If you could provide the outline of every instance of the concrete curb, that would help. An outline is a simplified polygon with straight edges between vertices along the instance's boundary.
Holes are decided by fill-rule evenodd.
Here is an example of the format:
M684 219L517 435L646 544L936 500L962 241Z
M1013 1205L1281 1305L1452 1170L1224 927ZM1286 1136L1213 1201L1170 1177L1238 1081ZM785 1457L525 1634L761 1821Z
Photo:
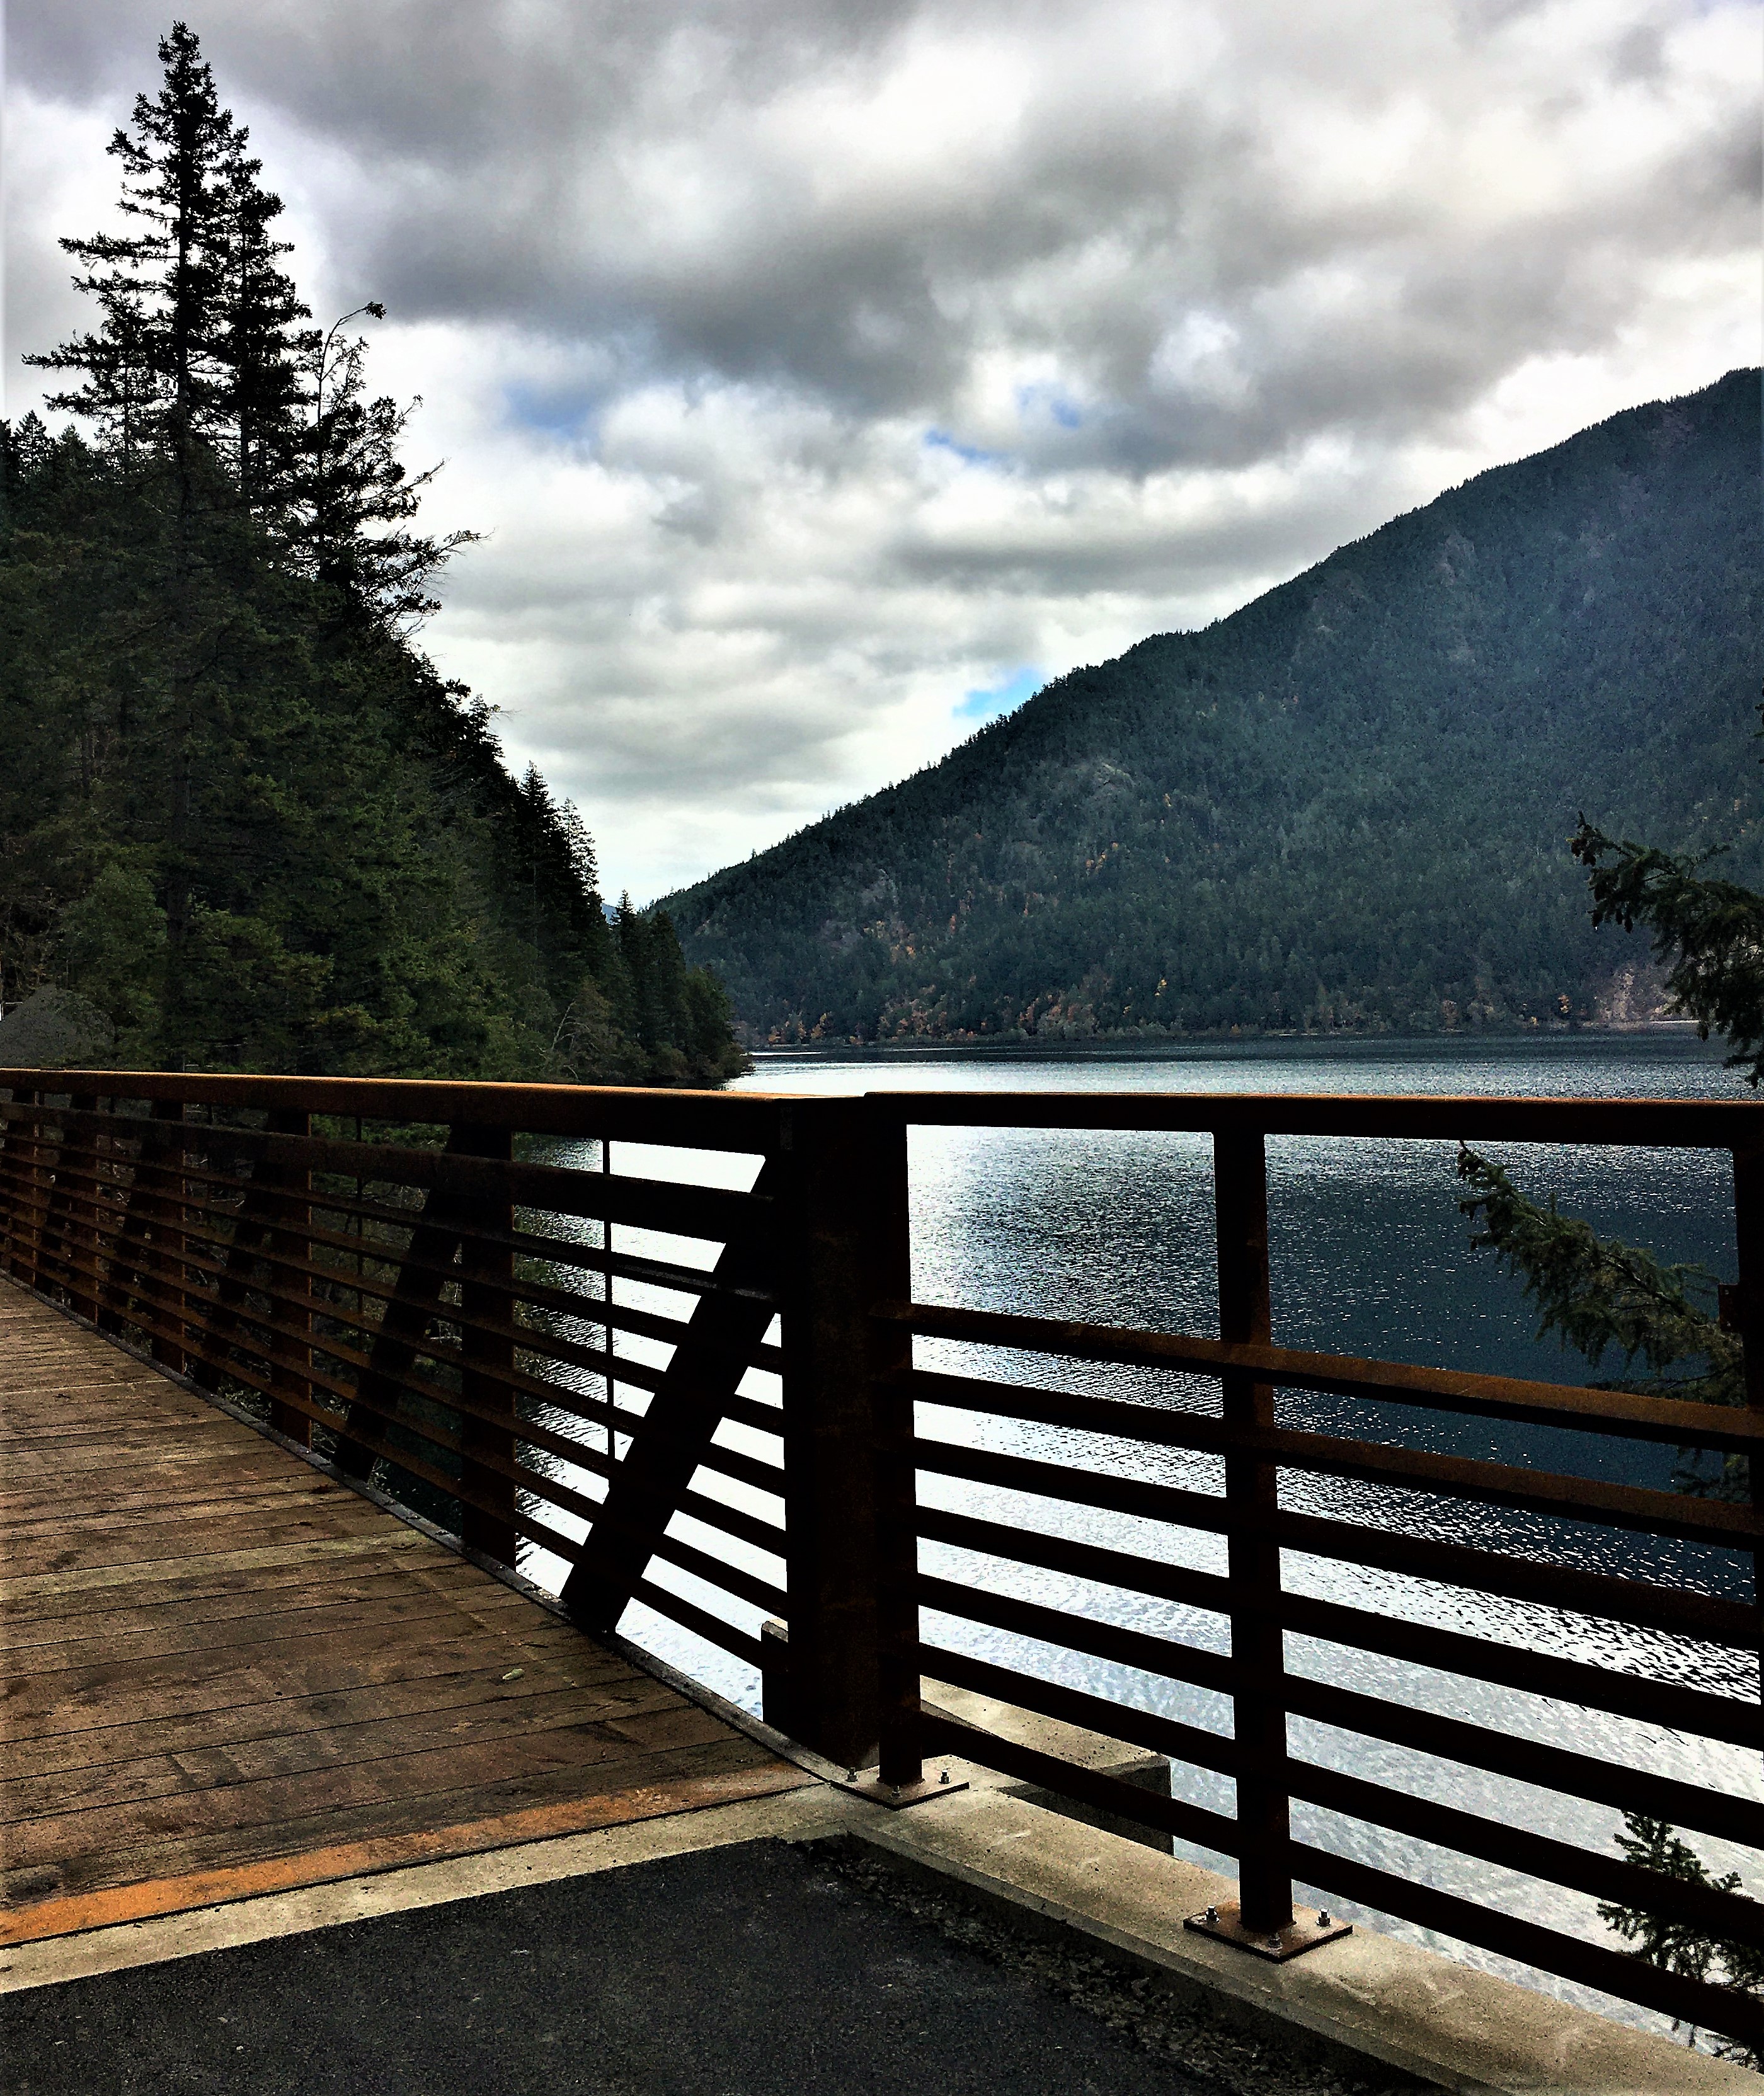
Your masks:
M1752 2072L1366 1928L1277 1967L1183 1928L1183 1918L1236 1893L1232 1880L1102 1829L1089 1827L993 1789L975 1788L906 1812L854 1814L844 1829L906 1868L954 1885L1029 1926L1072 1932L1137 1969L1159 1976L1181 1999L1210 2006L1246 2025L1284 2026L1300 2052L1361 2067L1369 2060L1459 2096L1691 2096L1759 2089Z

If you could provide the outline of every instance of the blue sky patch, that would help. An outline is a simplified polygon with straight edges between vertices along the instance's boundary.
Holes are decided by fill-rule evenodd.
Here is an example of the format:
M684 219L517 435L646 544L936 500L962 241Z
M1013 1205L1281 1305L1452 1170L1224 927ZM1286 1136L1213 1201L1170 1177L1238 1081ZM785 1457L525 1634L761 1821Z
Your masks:
M1061 428L1070 430L1081 426L1085 417L1080 406L1059 385L1037 383L1018 388L1016 397L1019 414L1026 421L1044 414Z
M946 450L966 463L979 465L997 465L1004 463L1004 455L966 444L941 429L934 428L926 431L923 441L924 448Z
M1024 666L1012 672L1009 677L995 687L970 689L953 710L955 718L980 724L1012 711L1037 691L1043 681L1041 671L1034 666Z
M583 388L566 386L547 387L515 382L504 386L503 393L508 418L517 426L560 438L579 440L591 437L596 396Z

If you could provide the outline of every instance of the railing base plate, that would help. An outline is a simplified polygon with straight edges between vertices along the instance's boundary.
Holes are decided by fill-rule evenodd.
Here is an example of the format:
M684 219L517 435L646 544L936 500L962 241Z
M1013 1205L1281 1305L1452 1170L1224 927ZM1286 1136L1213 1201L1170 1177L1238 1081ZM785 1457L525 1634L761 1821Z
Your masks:
M1352 1932L1352 1924L1338 1919L1324 1910L1295 1906L1292 1922L1280 1932L1251 1931L1243 1927L1238 1902L1229 1902L1185 1919L1185 1928L1212 1937L1271 1962L1283 1963Z
M950 1779L945 1775L930 1776L914 1784L898 1786L885 1785L874 1771L867 1771L855 1775L834 1786L890 1810L903 1810L968 1789L966 1779Z

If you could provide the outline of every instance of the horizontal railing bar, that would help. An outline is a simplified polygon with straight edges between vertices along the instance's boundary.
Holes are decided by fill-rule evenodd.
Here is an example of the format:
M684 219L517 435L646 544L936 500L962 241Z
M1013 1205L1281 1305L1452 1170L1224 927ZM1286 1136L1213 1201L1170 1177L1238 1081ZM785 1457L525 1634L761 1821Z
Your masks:
M668 1589L645 1579L635 1583L631 1597L643 1601L679 1624L741 1659L757 1670L763 1670L766 1657L761 1642Z
M1282 1386L1532 1424L1565 1426L1609 1436L1764 1454L1764 1430L1742 1409L1656 1396L1450 1371L1290 1349L941 1306L884 1303L872 1314L925 1336L1214 1378L1239 1371ZM1078 1408L1108 1407L1119 1424L1094 1430L1146 1439L1162 1439L1156 1421L1166 1416L1151 1406L1071 1395ZM974 1378L973 1410L1006 1411L1018 1386ZM1065 1393L1033 1391L1033 1398L1059 1398ZM1137 1430L1129 1416L1137 1413L1146 1423ZM942 1375L945 1386L970 1379ZM1044 1417L1011 1411L1012 1417Z
M960 1585L920 1572L911 1581L911 1590L922 1605L966 1620L982 1622L1068 1649L1079 1651L1166 1679L1185 1682L1229 1696L1238 1683L1238 1670L1230 1658L1184 1644L969 1585Z
M969 1408L1068 1424L1084 1430L1216 1454L1242 1453L1316 1474L1336 1476L1725 1548L1752 1550L1764 1536L1764 1518L1750 1506L1694 1500L1674 1493L1292 1430L1244 1427L1226 1421L1026 1386L976 1382L987 1399ZM954 1393L971 1380L908 1369L890 1379L894 1386L948 1407L960 1404Z
M677 1511L782 1559L787 1548L787 1532L784 1527L691 1488L681 1494Z
M1343 1815L1608 1902L1635 1906L1753 1947L1764 1947L1764 1905L1661 1873L1513 1825L1311 1763L1289 1759L1278 1771L1290 1794Z
M1290 1851L1295 1872L1310 1883L1440 1933L1661 2012L1677 2021L1764 2043L1764 2011L1756 1999L1736 1989L1686 1978L1631 1954L1606 1948L1308 1844L1295 1842Z
M1287 1592L1281 1596L1277 1614L1286 1629L1360 1650L1374 1651L1450 1672L1747 1746L1764 1747L1764 1717L1754 1702L1717 1696L1413 1622L1388 1613L1356 1609ZM1238 1605L1226 1578L935 1508L919 1506L916 1513L917 1535L1015 1562L1033 1565L1220 1614ZM1720 1825L1686 1819L1707 1831L1764 1844L1764 1819L1756 1838L1737 1832L1738 1820L1723 1819ZM1491 1752L1505 1748L1507 1735L1488 1734ZM1392 1723L1406 1723L1410 1705L1392 1705L1403 1716ZM1688 1808L1682 1798L1674 1810L1684 1820ZM1359 1729L1377 1731L1369 1721Z
M871 1113L904 1124L1180 1133L1228 1129L1282 1134L1452 1141L1462 1137L1535 1143L1749 1150L1760 1145L1758 1107L1747 1102L1524 1098L1404 1094L937 1093L871 1090L863 1096ZM3 1068L0 1086L18 1091L258 1108L291 1107L328 1116L435 1125L457 1122L556 1135L766 1153L779 1146L783 1117L803 1103L787 1094L668 1092L642 1089L390 1079L315 1078Z
M1107 1478L1056 1464L950 1443L915 1439L908 1452L919 1470L1205 1531L1224 1533L1231 1519L1224 1497L1132 1478Z
M920 1718L920 1736L925 1752L932 1755L945 1753L1050 1790L1108 1814L1227 1854L1238 1854L1240 1832L1238 1821L1179 1799L1168 1797L1003 1738L948 1714L927 1707Z
M1226 1613L1239 1605L1229 1579L1153 1559L937 1508L919 1505L915 1509L915 1532L922 1539L939 1541L1013 1562L1028 1564L1219 1613Z
M222 1269L188 1253L181 1255L200 1271L214 1273L226 1282L284 1303L295 1299L248 1275L247 1266L259 1264L294 1273L387 1303L408 1301L409 1291L398 1281L376 1281L261 1246L244 1246L191 1226L190 1213L238 1224L242 1219L204 1203L185 1202L178 1226L182 1240L237 1257L238 1264ZM601 1373L606 1352L548 1333L543 1328L465 1314L459 1305L439 1300L426 1307L434 1318L463 1330L511 1340L531 1353ZM581 1321L677 1345L689 1334L688 1323L591 1298L579 1298ZM422 1272L457 1286L466 1281L482 1290L547 1308L561 1291L535 1290L531 1284L480 1279L461 1267L388 1255L384 1262L404 1274ZM711 1341L705 1349L740 1363L776 1371L782 1358L776 1348L758 1347L750 1352ZM378 1332L379 1325L360 1316L353 1317L325 1298L301 1295L298 1300L320 1307L323 1314L359 1330ZM640 1373L619 1378L652 1389L665 1370L652 1365L632 1363ZM225 1316L250 1321L251 1314L242 1303L217 1305Z
M905 1126L954 1126L1159 1133L1260 1132L1264 1134L1451 1141L1469 1138L1537 1144L1750 1150L1764 1145L1764 1108L1749 1102L1516 1098L1473 1095L1246 1094L1191 1094L871 1091L863 1095L870 1112Z
M1281 1598L1280 1615L1285 1627L1295 1633L1547 1698L1753 1749L1764 1748L1764 1717L1754 1696L1730 1696L1614 1668L1602 1667L1532 1647L1474 1636L1388 1613L1350 1608L1288 1592Z
M397 1207L327 1191L321 1187L277 1188L189 1161L187 1154L174 1162L152 1157L138 1160L81 1150L80 1159L147 1175L156 1190L183 1206L230 1220L237 1212L197 1199L188 1191L191 1184L220 1188L282 1212L290 1219L286 1228L347 1255L395 1267L408 1264L404 1253L389 1242L359 1234L330 1231L309 1221L308 1211L375 1222L408 1234L426 1220L420 1207ZM679 1292L764 1303L775 1299L768 1291L719 1283L712 1273L629 1254L612 1253L522 1231L496 1231L473 1223L448 1225L473 1246L510 1249L530 1257L579 1254L574 1264L596 1271ZM94 1173L68 1174L86 1186L116 1186L119 1214L128 1190ZM41 1188L47 1181L39 1174L24 1184ZM251 1217L275 1225L273 1214ZM146 1129L178 1125L142 1122Z
M771 1204L767 1196L672 1181L477 1157L445 1149L370 1144L265 1131L209 1131L197 1124L152 1121L138 1124L146 1151L134 1163L136 1172L157 1172L161 1181L221 1181L221 1177L198 1162L208 1146L201 1138L218 1132L234 1155L375 1184L401 1186L472 1199L509 1200L544 1212L580 1216L720 1242L736 1233L769 1228ZM303 1189L295 1197L338 1212L351 1212L342 1199ZM255 1182L226 1174L224 1181L242 1192ZM383 1218L405 1225L406 1212L389 1211Z
M1431 1712L1392 1698L1366 1695L1288 1670L1282 1679L1282 1697L1289 1711L1346 1731L1409 1747L1439 1759L1475 1767L1560 1794L1637 1812L1764 1849L1764 1806L1755 1801L1661 1775L1602 1757L1593 1756Z
M598 1273L610 1271L614 1277L675 1292L723 1298L762 1305L777 1303L775 1291L719 1281L713 1269L689 1268L640 1255L604 1250L518 1229L506 1235L481 1231L475 1233L476 1241L505 1247L520 1253Z
M1536 1559L1370 1526L1365 1524L1282 1510L1273 1517L1277 1539L1286 1549L1483 1593L1627 1622L1718 1644L1752 1648L1757 1642L1757 1614L1749 1605L1686 1588L1662 1586Z
M783 1617L788 1607L788 1596L784 1589L747 1570L717 1557L678 1538L666 1535L652 1543L653 1554L710 1585L756 1606L771 1617ZM616 1523L620 1531L646 1535L638 1524Z
M1211 1732L1129 1705L1120 1703L939 1646L921 1643L918 1648L922 1673L932 1679L967 1688L1109 1738L1141 1746L1188 1764L1234 1777L1241 1758L1235 1741L1228 1736Z
M421 1080L233 1076L183 1073L7 1070L0 1068L0 1088L42 1091L52 1085L55 1096L88 1095L115 1099L177 1100L211 1106L303 1110L324 1116L432 1125L456 1123L589 1140L605 1139L766 1155L779 1146L782 1095L629 1088Z

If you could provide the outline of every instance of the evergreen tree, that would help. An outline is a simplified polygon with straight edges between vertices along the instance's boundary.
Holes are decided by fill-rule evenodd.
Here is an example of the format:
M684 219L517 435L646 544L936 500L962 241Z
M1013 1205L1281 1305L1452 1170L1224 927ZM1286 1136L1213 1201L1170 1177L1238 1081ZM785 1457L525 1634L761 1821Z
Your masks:
M413 522L427 475L408 476L395 451L408 411L367 394L362 341L312 329L273 230L282 211L183 24L159 45L164 80L112 142L134 231L68 241L98 325L33 361L70 379L55 400L87 427L52 435L34 415L0 434L0 1011L38 989L83 997L112 1033L124 1065L714 1084L744 1063L731 1036L696 1019L715 991L640 1031L623 1023L633 995L599 897L592 845L574 809L556 803L536 771L518 785L503 767L485 708L409 644L436 568L466 536L425 537Z
M198 442L216 437L225 415L229 389L223 345L229 234L244 137L217 100L212 75L188 25L179 21L158 47L165 76L157 97L138 96L132 129L118 128L107 149L124 166L120 211L142 228L135 233L63 238L59 244L83 265L75 285L98 300L101 328L24 361L45 369L84 373L84 382L50 397L49 406L86 417L133 462L139 446L161 447L185 479Z
M1608 1352L1647 1372L1602 1386L1700 1403L1740 1406L1746 1403L1744 1340L1723 1320L1718 1277L1696 1264L1661 1264L1649 1251L1599 1238L1586 1221L1530 1199L1502 1168L1461 1146L1457 1168L1473 1191L1459 1206L1483 1225L1472 1243L1494 1250L1539 1311L1539 1338L1552 1332L1596 1369ZM1609 836L1583 819L1570 847L1588 871L1593 922L1649 931L1675 1007L1732 1044L1728 1066L1742 1068L1753 1088L1764 1078L1764 895L1736 883L1709 879L1701 871L1715 853L1690 856ZM1764 1996L1764 1957L1750 1946L1624 1902L1600 1903L1600 1916L1644 1959L1666 1970ZM1670 1878L1731 1893L1743 1891L1737 1871L1716 1878L1695 1849L1661 1819L1628 1810L1616 1845L1627 1860ZM1753 1487L1748 1458L1682 1448L1673 1483L1683 1492L1749 1503ZM1713 2050L1756 2068L1764 2064L1757 2047L1717 2036Z

